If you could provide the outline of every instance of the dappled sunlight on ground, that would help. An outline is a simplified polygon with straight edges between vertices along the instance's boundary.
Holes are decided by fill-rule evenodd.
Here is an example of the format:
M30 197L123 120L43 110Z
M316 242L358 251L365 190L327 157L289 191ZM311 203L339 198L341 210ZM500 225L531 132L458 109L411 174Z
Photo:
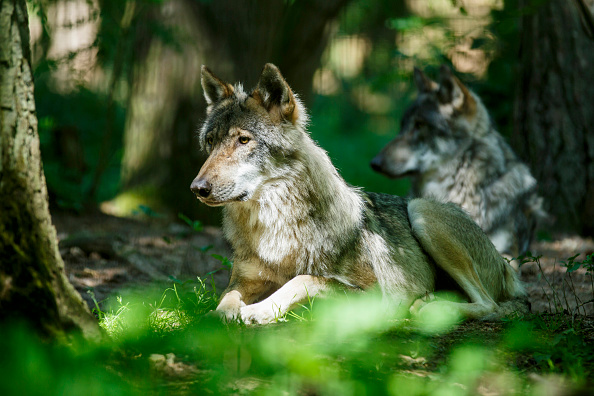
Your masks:
M166 221L161 219L136 220L105 215L100 213L80 216L63 213L54 213L53 218L60 241L60 250L65 263L69 279L92 307L93 303L86 290L93 289L97 300L101 301L113 294L127 288L140 288L153 282L171 282L171 276L182 281L195 279L197 275L206 279L212 273L216 287L220 292L227 286L229 272L214 255L225 257L230 255L229 247L223 239L220 229L215 227L204 227L203 231L196 232L183 222Z

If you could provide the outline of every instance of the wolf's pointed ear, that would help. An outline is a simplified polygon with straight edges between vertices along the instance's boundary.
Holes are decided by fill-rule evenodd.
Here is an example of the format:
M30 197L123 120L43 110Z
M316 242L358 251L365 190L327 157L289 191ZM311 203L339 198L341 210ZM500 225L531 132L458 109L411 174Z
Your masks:
M437 84L430 79L418 68L414 66L414 80L416 85L419 92L430 92L436 88L437 88Z
M268 111L273 121L280 123L283 119L295 124L299 122L302 115L300 109L301 105L289 86L276 66L270 63L265 65L256 88L251 95L257 101Z
M204 64L201 69L201 83L204 91L204 95L208 106L210 106L215 103L225 98L230 97L233 93L233 88L231 85L224 82L213 74Z
M473 112L476 108L476 102L467 87L458 80L458 78L453 75L449 67L443 64L440 68L439 88L437 93L437 97L440 103L445 104L452 104L454 108L465 113Z

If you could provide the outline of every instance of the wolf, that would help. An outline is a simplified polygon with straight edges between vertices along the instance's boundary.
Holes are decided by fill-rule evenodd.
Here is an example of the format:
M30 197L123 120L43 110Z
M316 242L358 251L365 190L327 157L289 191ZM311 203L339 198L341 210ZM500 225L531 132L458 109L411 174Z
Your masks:
M412 196L437 198L460 205L486 233L499 252L510 258L515 258L527 252L538 223L549 220L543 208L543 201L537 192L537 183L527 166L520 161L501 135L497 132L482 101L453 75L447 66L441 65L438 83L431 80L418 68L414 68L414 79L418 92L417 98L404 112L399 135L387 144L370 162L372 169L391 178L412 177Z
M367 290L379 287L390 307L406 312L414 303L413 312L420 314L431 304L442 304L470 318L482 318L497 311L498 303L522 295L523 289L514 271L499 254L482 230L456 205L425 199L406 199L396 196L364 192L347 184L338 173L325 151L316 144L306 131L308 120L306 109L275 66L266 63L256 87L247 93L240 84L230 85L202 66L201 81L207 104L207 114L199 132L199 143L208 156L190 187L200 201L211 206L223 206L223 230L233 249L233 264L229 285L222 295L216 312L228 320L239 320L249 324L263 324L273 322L310 296L328 294L337 289ZM441 301L418 303L418 298L441 288L449 279L467 298L467 302Z

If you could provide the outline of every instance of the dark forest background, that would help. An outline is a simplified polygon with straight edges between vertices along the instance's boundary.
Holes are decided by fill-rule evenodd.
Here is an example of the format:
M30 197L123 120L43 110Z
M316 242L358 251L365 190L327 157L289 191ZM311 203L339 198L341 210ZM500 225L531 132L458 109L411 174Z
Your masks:
M591 129L593 123L593 80L592 1L578 0L565 2L534 0L443 0L439 1L329 0L208 1L204 0L65 0L29 2L36 100L44 168L53 207L79 211L99 208L117 216L149 211L177 215L178 211L207 223L218 223L218 211L199 204L188 189L203 160L194 136L206 109L199 80L200 65L206 64L224 79L252 87L266 61L276 64L311 112L310 134L327 150L347 182L372 191L407 194L408 180L391 181L371 171L368 161L397 133L402 112L415 95L411 78L414 65L435 76L440 63L449 64L466 84L476 91L486 104L497 127L536 174L549 209L556 216L558 229L591 234L588 218L593 218L594 144Z

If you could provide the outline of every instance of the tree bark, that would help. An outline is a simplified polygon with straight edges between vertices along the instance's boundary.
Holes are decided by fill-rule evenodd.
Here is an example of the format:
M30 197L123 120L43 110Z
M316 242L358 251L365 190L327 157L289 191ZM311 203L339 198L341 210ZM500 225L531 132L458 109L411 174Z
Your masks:
M200 84L200 65L205 63L225 79L244 83L247 89L255 85L265 63L271 62L279 66L285 77L302 99L307 100L311 93L311 82L330 34L328 24L349 0L306 0L295 2L279 0L248 0L244 1L222 0L207 2L176 0L166 4L166 9L154 17L177 28L178 37L188 37L178 50L155 39L143 37L144 43L136 45L146 56L146 63L137 66L129 109L124 146L123 181L128 189L151 185L150 193L157 195L170 207L191 216L212 221L217 217L213 209L198 204L189 190L189 185L205 159L199 151L195 139L195 133L206 108Z
M88 338L96 338L100 334L97 322L80 296L66 278L63 262L59 253L56 232L51 222L46 185L41 162L33 89L27 8L25 0L2 0L0 12L0 238L0 319L4 322L12 320L25 320L32 324L42 335L54 337L72 331L80 331Z
M592 21L591 10L583 6L587 0L551 0L536 8L535 12L524 15L521 19L521 45L519 79L515 108L515 128L513 142L516 149L530 165L540 185L540 190L548 205L548 209L555 218L558 229L592 235L594 230L594 43L588 21ZM523 6L530 6L531 0L525 0Z

